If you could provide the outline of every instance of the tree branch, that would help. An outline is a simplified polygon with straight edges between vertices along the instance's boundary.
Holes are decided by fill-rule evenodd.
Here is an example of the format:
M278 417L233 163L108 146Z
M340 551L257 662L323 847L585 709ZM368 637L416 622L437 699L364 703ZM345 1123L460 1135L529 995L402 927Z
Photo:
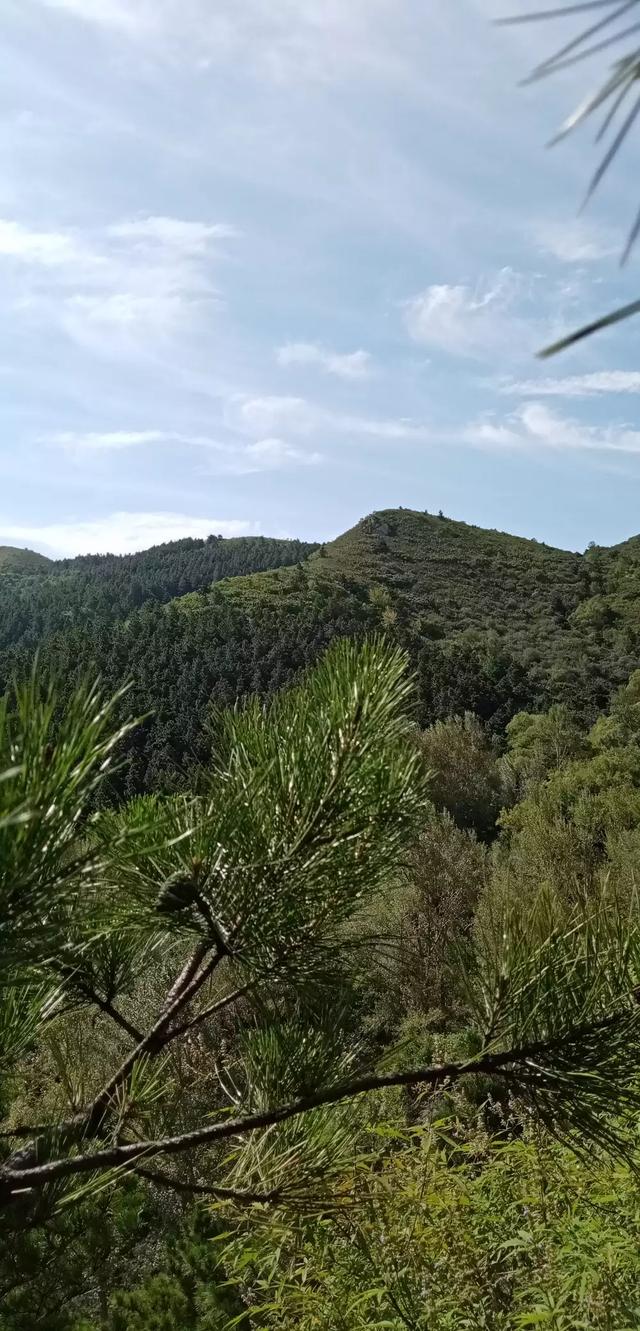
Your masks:
M176 1037L171 1029L173 1020L193 998L223 959L225 952L216 952L205 966L198 969L208 950L207 944L199 944L176 980L156 1022L130 1053L91 1103L81 1111L59 1125L56 1138L60 1147L67 1148L82 1139L94 1138L100 1135L113 1102L113 1096L127 1081L137 1061L143 1057L155 1057ZM36 1138L11 1156L4 1168L30 1169L37 1166L40 1149L44 1143ZM174 998L169 1002L171 993Z
M79 1174L124 1167L144 1157L149 1158L159 1154L172 1155L285 1122L315 1109L385 1088L422 1085L436 1087L472 1074L499 1075L509 1079L515 1067L524 1065L527 1061L558 1049L563 1041L555 1040L484 1056L468 1062L437 1065L386 1074L375 1074L321 1089L279 1107L234 1119L230 1119L177 1136L117 1146L101 1151L22 1168L12 1168L10 1161L0 1173L0 1199L9 1200L15 1192L33 1188L40 1188L57 1179ZM605 1025L619 1019L618 1015L598 1025Z
M137 1046L144 1038L141 1032L117 1009L113 1005L110 1001L101 999L99 995L87 987L83 986L83 990L88 1000L98 1007L101 1012L108 1016L133 1039Z
M190 1183L175 1178L170 1175L158 1170L150 1170L136 1165L130 1172L161 1188L168 1188L184 1194L195 1196L206 1196L232 1200L241 1204L270 1203L276 1201L282 1189L274 1189L265 1193L260 1193L219 1186Z
M177 1028L173 1028L171 1033L172 1039L180 1037L212 1016L222 1011L247 993L254 985L255 981L249 981L231 993L197 1013L189 1020Z
M163 1008L163 1012L170 1008L195 975L207 954L209 947L207 943L199 942L187 960L168 993Z
M9 1128L4 1128L0 1129L0 1138L32 1138L36 1135L43 1135L56 1130L56 1123L48 1124L19 1125Z

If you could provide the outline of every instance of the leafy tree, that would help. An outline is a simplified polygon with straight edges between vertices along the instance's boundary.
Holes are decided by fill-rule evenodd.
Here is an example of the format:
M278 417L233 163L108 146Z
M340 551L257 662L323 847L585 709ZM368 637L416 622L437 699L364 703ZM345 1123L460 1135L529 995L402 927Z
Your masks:
M639 1194L634 1168L612 1164L598 1152L582 1159L535 1131L511 1140L493 1140L478 1126L456 1143L457 1122L445 1119L430 1128L389 1129L386 1152L375 1176L360 1171L352 1180L354 1202L319 1224L270 1216L240 1227L225 1252L232 1278L254 1304L252 1326L277 1331L367 1331L380 1326L396 1331L452 1331L468 1327L510 1331L537 1326L569 1331L588 1326L593 1331L626 1331L637 1324Z
M477 901L484 889L488 870L486 849L471 831L458 827L448 813L427 815L423 830L404 858L395 887L366 909L365 917L355 921L363 937L372 939L360 964L359 980L366 996L363 1019L364 1028L401 1041L422 1031L451 1028L466 1020L465 986L461 978L462 957L472 929Z
M552 772L583 751L585 744L584 734L570 710L564 704L556 704L544 713L534 714L525 712L517 714L507 726L507 750L502 765L502 775L506 802L513 803L529 791L532 787L549 777Z
M495 751L480 721L470 712L461 717L453 717L446 721L438 721L424 732L420 741L425 763L430 773L430 794L436 809L448 812L459 827L475 830L481 837L488 838L494 832L496 819L501 803L499 774Z

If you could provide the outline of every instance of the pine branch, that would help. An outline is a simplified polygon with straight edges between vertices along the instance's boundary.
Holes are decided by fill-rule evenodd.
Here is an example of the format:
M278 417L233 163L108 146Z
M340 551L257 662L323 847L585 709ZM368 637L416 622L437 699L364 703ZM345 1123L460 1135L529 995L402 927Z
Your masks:
M144 1057L155 1057L177 1036L171 1029L172 1020L184 1009L221 962L224 954L216 952L206 965L194 974L194 966L199 966L203 953L199 944L169 993L177 992L172 1002L166 1001L156 1022L130 1053L95 1098L90 1105L59 1125L56 1134L57 1143L65 1149L82 1140L98 1137L104 1129L114 1096L127 1082L137 1062ZM22 1168L29 1168L36 1165L43 1142L36 1138L6 1161L8 1168L17 1163Z
M280 1195L280 1189L275 1189L262 1193L210 1185L191 1183L178 1179L158 1170L150 1170L136 1165L130 1172L161 1188L173 1190L186 1195L216 1198L222 1200L232 1200L237 1203L245 1205L275 1203Z
M249 992L255 985L255 981L249 981L224 997L216 1001L201 1011L197 1013L189 1020L178 1027L173 1029L171 1033L172 1039L179 1038L211 1017L224 1010Z
M199 942L190 956L187 960L166 997L163 1012L167 1011L174 1003L193 978L204 960L209 949L208 942Z
M455 1062L383 1074L374 1074L323 1088L278 1107L220 1122L176 1136L116 1146L97 1152L25 1167L13 1168L10 1160L0 1171L0 1203L9 1204L17 1192L40 1189L53 1182L73 1175L125 1168L141 1159L162 1155L175 1155L286 1122L321 1107L353 1099L370 1092L397 1087L424 1086L438 1088L470 1075L498 1076L520 1087L529 1085L544 1087L547 1081L563 1083L564 1075L561 1071L554 1075L552 1061L562 1050L568 1038L561 1037L551 1040L541 1041L459 1063ZM571 1043L612 1032L616 1026L629 1021L629 1014L625 1012L611 1015L571 1032ZM551 1062L549 1067L544 1066L545 1057Z
M110 1001L102 999L97 993L88 986L83 984L82 990L87 999L103 1013L108 1016L139 1045L144 1038L141 1032L117 1009Z
M13 1138L32 1138L36 1135L41 1135L55 1132L57 1126L54 1122L49 1124L17 1125L10 1128L6 1128L0 1129L0 1139Z

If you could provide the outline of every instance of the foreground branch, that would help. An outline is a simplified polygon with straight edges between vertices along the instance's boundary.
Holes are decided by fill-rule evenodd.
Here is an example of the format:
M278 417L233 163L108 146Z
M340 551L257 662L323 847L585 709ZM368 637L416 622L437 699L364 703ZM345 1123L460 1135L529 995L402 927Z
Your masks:
M184 1010L221 963L226 953L218 951L201 967L208 949L204 944L198 944L170 991L157 1020L144 1037L138 1042L89 1106L59 1125L55 1136L59 1149L67 1149L80 1141L97 1137L102 1133L117 1092L127 1084L136 1064L141 1058L157 1056L180 1033L171 1029L173 1022ZM36 1138L13 1154L7 1162L5 1168L29 1169L37 1167L41 1150L47 1146L41 1139Z
M100 1010L105 1015L109 1016L113 1022L126 1032L131 1039L138 1045L144 1038L142 1034L110 1001L102 999L95 991L85 988L84 992L88 1000Z
M183 1024L173 1028L171 1033L172 1039L179 1038L213 1016L223 1011L248 993L255 985L255 981L249 981L234 991L212 1003Z
M126 1168L139 1160L160 1155L175 1155L288 1121L315 1109L382 1089L407 1086L429 1086L436 1088L471 1074L498 1075L506 1079L512 1078L515 1070L527 1068L529 1077L544 1073L544 1067L532 1063L558 1051L565 1041L559 1039L488 1055L470 1061L415 1068L407 1071L368 1076L321 1089L276 1108L216 1123L181 1135L117 1146L90 1154L85 1154L24 1168L11 1168L11 1162L0 1173L0 1201L9 1202L16 1192L40 1188L58 1179L104 1170ZM589 1027L590 1032L612 1026L621 1019L619 1014Z

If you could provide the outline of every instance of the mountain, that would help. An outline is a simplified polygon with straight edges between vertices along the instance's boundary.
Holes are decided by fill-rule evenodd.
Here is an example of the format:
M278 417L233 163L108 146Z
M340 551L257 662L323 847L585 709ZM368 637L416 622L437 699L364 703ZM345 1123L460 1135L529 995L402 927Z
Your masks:
M207 760L211 741L206 721L212 705L228 705L250 692L269 697L318 656L335 636L383 632L395 636L408 651L417 681L416 719L419 724L469 709L474 711L499 735L515 712L565 701L587 721L597 716L613 692L640 664L640 536L611 548L591 547L583 555L422 512L396 508L371 514L335 540L322 546L263 538L174 542L130 557L94 556L48 564L45 574L24 572L0 581L0 689L28 667L37 645L42 663L58 674L67 690L86 672L99 673L109 690L132 680L127 706L137 715L153 714L130 740L120 784L123 793L188 784L194 765Z
M102 623L119 621L146 604L164 604L176 597L213 586L217 580L300 562L317 548L311 543L258 537L224 538L214 535L202 540L190 538L167 543L130 555L95 555L52 561L33 552L7 549L6 571L18 575L0 589L0 647L32 648L51 634L74 625L95 621ZM0 572L3 566L0 548Z
M29 549L9 546L0 546L0 574L9 573L34 573L45 570L51 566L52 562L45 556Z
M281 569L220 584L226 594L253 608L268 601L290 606L311 599L324 587L357 589L385 611L386 619L408 625L424 642L500 642L552 696L570 694L584 673L600 676L603 699L608 686L625 680L640 658L640 536L613 548L592 547L583 554L553 548L543 543L417 511L398 509L373 513L332 542L318 548L299 569Z
M424 636L439 640L470 632L485 634L489 631L509 638L511 649L522 655L553 658L559 634L559 621L572 613L591 587L585 557L534 541L407 509L376 512L310 556L303 567L310 580L349 580L369 589L385 589L391 604L402 608L419 625ZM289 571L283 570L242 580L229 587L230 593L252 600L265 596L282 597L295 579Z

